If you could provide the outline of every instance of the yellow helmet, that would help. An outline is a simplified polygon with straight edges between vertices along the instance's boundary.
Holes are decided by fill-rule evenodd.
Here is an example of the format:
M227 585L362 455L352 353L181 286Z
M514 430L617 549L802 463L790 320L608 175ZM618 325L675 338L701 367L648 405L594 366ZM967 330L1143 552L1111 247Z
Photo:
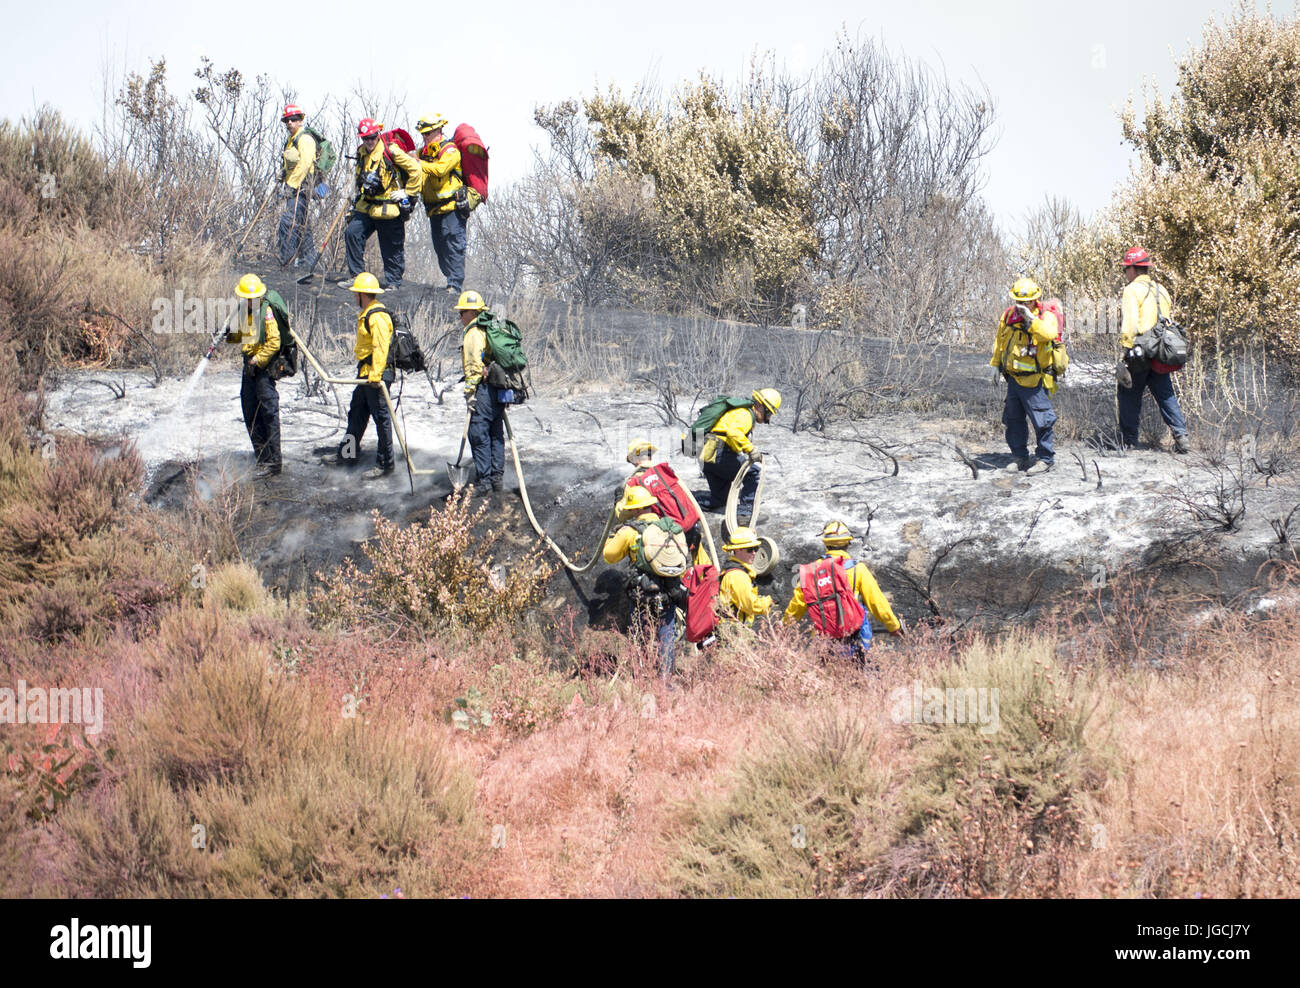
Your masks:
M623 498L617 503L617 510L621 512L637 511L651 507L659 503L654 495L640 485L634 485L625 488Z
M235 289L235 294L242 298L249 299L260 298L265 295L267 290L265 285L257 275L249 273L241 277Z
M441 129L447 125L448 121L441 113L433 113L424 115L417 121L416 126L417 131L424 133L430 132Z
M780 392L773 388L764 388L753 391L752 396L753 400L761 404L772 414L774 414L779 411L782 400Z
M1036 300L1040 298L1042 294L1040 287L1031 279L1027 277L1022 277L1015 282L1010 291L1010 296L1013 301L1022 303Z
M658 448L645 439L636 439L629 445L626 459L630 463L635 464L639 458L646 456L657 451Z
M827 523L821 533L821 539L826 546L844 546L849 544L853 538L852 531L841 521L835 520Z
M477 311L485 309L486 305L481 295L477 292L470 290L462 292L454 308L458 310L464 310Z
M372 274L368 272L362 272L356 276L349 290L354 292L375 295L384 293L384 291L380 286L377 278Z
M758 548L761 544L751 528L742 526L735 529L730 536L730 540L722 546L723 550L729 552L740 549Z

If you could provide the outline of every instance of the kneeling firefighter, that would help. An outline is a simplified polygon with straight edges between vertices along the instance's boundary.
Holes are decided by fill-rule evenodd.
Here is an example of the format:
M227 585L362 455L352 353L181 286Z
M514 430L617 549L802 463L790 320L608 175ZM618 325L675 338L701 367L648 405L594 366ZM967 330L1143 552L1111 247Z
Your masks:
M676 611L687 607L687 598L681 579L687 568L689 559L684 531L674 522L655 513L657 501L646 489L635 486L628 489L617 506L617 515L621 523L609 537L602 550L605 563L614 564L626 558L632 563L627 584L629 632L633 634L650 624L655 625L660 657L660 674L666 680L671 677L675 663Z
M757 423L768 423L781 407L780 392L773 388L763 388L754 391L749 399L719 397L705 407L691 430L706 429L707 439L700 455L703 472L709 486L709 497L701 506L707 510L720 511L724 509L731 484L747 462L751 465L739 494L737 507L739 516L751 517L760 474L762 455L751 440L751 435Z

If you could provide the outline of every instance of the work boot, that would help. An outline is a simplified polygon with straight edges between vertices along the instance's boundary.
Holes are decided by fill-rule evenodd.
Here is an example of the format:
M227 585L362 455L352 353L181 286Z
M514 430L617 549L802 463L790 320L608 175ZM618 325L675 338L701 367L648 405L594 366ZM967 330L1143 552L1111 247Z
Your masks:
M297 283L304 285L309 284L313 281L315 276L313 272L309 271L297 279Z
M264 464L259 466L254 475L254 480L261 480L280 475L282 468L281 464Z
M321 465L329 467L338 467L351 465L353 461L348 460L344 458L338 452L321 457L320 461Z
M1026 475L1031 476L1043 474L1051 471L1054 466L1054 461L1047 461L1039 459L1026 470Z
M367 471L362 475L362 479L367 481L376 480L394 473L394 466L391 465L385 468L376 466Z
M1028 471L1029 465L1029 459L1026 457L1016 457L1007 466L1003 468L1003 472L1015 474L1015 473Z
M494 492L502 492L504 489L504 483L503 478L492 478L491 483L491 490Z
M1191 451L1190 443L1186 434L1174 436L1174 449L1177 454L1189 454Z

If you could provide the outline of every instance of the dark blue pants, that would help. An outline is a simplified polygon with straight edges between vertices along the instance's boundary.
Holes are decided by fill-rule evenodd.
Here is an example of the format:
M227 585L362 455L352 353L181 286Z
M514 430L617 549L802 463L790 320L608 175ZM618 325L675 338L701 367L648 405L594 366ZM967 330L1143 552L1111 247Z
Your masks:
M477 390L475 400L475 410L469 422L468 438L479 483L487 480L498 486L503 482L505 464L504 417L504 406L496 402L496 390L485 381L481 381Z
M1008 377L1003 417L1006 441L1013 456L1019 458L1028 458L1028 431L1026 415L1033 426L1036 439L1036 455L1039 460L1048 463L1054 462L1053 428L1057 418L1046 389L1041 384L1033 388L1025 388Z
M430 216L431 234L439 268L449 285L458 292L462 289L464 279L467 221L458 216L454 209L444 214Z
M310 206L312 197L310 188L303 188L299 194L287 200L277 229L277 239L280 265L285 266L296 258L308 266L314 266L319 253L315 250L310 224Z
M1144 391L1149 389L1156 401L1161 415L1175 437L1186 435L1187 429L1173 387L1170 373L1157 373L1149 368L1140 372L1130 369L1133 383L1133 388L1117 387L1118 412L1122 437L1126 445L1135 445L1138 441L1142 402Z
M724 509L731 484L747 460L745 456L721 444L714 461L702 464L704 476L709 486L711 506L714 511ZM757 462L749 469L738 496L737 521L744 525L752 513L761 467Z
M349 273L354 276L364 271L364 255L366 242L372 233L377 233L384 271L384 280L391 289L400 287L404 272L404 250L405 224L400 217L389 219L374 219L359 211L354 211L345 230L346 251Z
M262 370L250 373L246 370L242 379L240 398L243 416L258 464L279 467L281 463L280 426L278 414L278 392L276 383L266 371Z
M355 453L360 454L361 441L365 433L369 420L373 419L376 427L378 448L376 458L376 466L386 470L394 467L391 415L380 388L367 385L359 385L354 388L348 414L347 436L351 436ZM347 438L340 448L341 455L346 455L345 449Z

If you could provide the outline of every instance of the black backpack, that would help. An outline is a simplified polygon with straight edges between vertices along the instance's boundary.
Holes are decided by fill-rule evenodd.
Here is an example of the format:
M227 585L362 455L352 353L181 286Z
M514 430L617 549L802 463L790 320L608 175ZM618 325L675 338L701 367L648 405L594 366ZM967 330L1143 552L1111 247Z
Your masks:
M288 310L282 297L272 289L268 289L264 302L272 309L278 325L280 337L280 349L267 365L267 369L273 381L297 374L299 359L297 342L291 332Z
M393 336L389 346L387 366L401 371L422 372L426 369L426 362L418 341L409 326L409 322L405 314L400 311L391 311L386 309L372 310L366 319L368 331L371 316L376 311L388 312L393 328Z

